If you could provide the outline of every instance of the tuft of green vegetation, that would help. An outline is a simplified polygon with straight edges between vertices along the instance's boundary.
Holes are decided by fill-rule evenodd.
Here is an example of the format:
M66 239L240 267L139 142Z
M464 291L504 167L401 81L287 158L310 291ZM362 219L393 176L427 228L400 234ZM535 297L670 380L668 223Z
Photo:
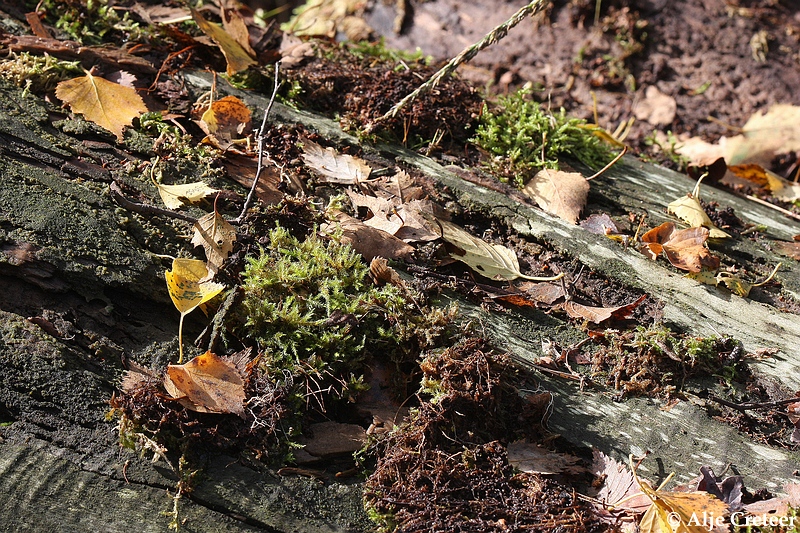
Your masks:
M657 158L663 162L669 161L680 171L684 171L690 162L689 158L677 152L677 146L680 142L671 130L667 131L665 137L659 134L658 130L654 130L652 134L648 135L644 140L645 145L653 147L655 151L660 153L661 157Z
M114 4L108 0L43 0L36 8L47 13L47 19L73 39L83 44L102 44L106 39L107 35L113 31L124 32L126 40L139 40L144 30L134 21L130 17L128 11L124 11L121 17Z
M0 76L20 87L24 87L25 92L42 93L53 90L59 82L84 73L79 61L63 61L49 55L36 56L26 52L16 53L12 52L11 56L0 63Z
M487 166L501 181L513 183L520 188L541 169L559 169L559 157L575 157L584 164L595 169L601 168L613 158L612 150L595 134L585 120L568 117L563 109L553 114L542 108L540 104L528 99L529 90L523 88L511 95L499 98L499 111L483 111L474 138L470 140L490 155Z
M405 68L409 68L409 64L415 64L430 65L434 59L430 56L425 56L419 47L413 52L395 49L386 46L385 40L382 36L377 42L363 41L355 43L345 43L340 46L346 46L348 51L354 56L360 59L374 58L382 62L392 63L396 63L395 70Z

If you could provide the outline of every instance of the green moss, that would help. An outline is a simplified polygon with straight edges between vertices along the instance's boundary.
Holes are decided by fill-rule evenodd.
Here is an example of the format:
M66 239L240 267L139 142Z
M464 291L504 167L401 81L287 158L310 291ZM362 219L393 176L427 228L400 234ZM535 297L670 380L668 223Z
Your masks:
M41 93L53 90L59 82L83 73L79 61L63 61L49 55L37 56L24 52L17 54L12 52L10 58L0 62L0 75L20 87L24 87L26 92Z
M265 353L264 363L271 371L279 373L288 370L294 375L328 372L337 374L346 370L358 371L365 359L365 348L397 342L391 324L402 312L405 302L398 290L392 286L376 287L368 279L368 269L359 256L348 246L314 236L300 242L285 229L277 226L270 234L270 245L259 257L250 259L243 275L245 295L244 306L247 317L246 327L251 337Z
M523 89L511 95L499 99L499 111L484 111L472 142L487 152L489 158L487 162L489 169L505 182L511 182L521 187L537 172L545 168L558 170L560 157L573 157L590 167L599 169L612 159L612 151L601 139L593 134L585 120L568 117L563 109L555 113L550 113L539 104L526 98L530 91Z
M107 41L107 35L113 31L123 32L125 40L138 40L142 31L139 25L131 19L127 10L123 11L121 16L110 0L44 0L37 8L47 13L47 20L52 23L59 29L68 34L71 38L84 44L102 44Z
M357 43L344 43L340 46L346 47L351 54L359 59L374 58L384 62L397 64L395 69L409 68L409 65L418 64L429 65L434 59L430 56L425 56L419 47L413 52L394 49L386 46L385 40L382 36L378 41L373 42L367 41L361 41Z

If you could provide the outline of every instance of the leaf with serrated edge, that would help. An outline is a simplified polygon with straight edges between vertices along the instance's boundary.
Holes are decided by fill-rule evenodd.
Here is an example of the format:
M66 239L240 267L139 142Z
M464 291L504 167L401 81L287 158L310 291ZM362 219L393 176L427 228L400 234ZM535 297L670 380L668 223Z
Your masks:
M527 276L520 273L518 260L516 254L507 247L497 244L490 244L472 235L457 225L448 221L436 219L436 221L441 229L442 239L455 246L464 253L450 254L453 259L463 262L483 276L491 279L508 281L521 278L537 281L549 281L555 278L543 278Z
M585 205L588 197L589 183L582 174L574 172L567 172L544 169L536 174L526 185L521 192L536 201L540 208L573 224L577 223L580 213Z
M111 82L87 72L85 76L60 82L56 88L56 96L61 100L69 104L73 112L83 114L86 119L112 132L120 142L123 138L123 128L132 124L132 120L148 110L141 97L135 89Z
M320 180L329 183L345 185L353 185L368 179L372 169L363 160L344 154L338 154L332 149L324 149L318 144L306 139L303 143L303 162L318 175Z
M232 250L236 237L236 229L215 211L200 218L193 226L194 234L191 243L197 246L203 246L207 257L209 271L216 273Z
M173 260L172 270L165 273L169 294L176 308L184 315L189 313L201 304L210 300L224 289L224 285L210 281L202 282L208 275L208 270L205 262L193 259L177 258Z
M186 203L194 203L198 202L207 196L219 191L210 187L205 182L195 182L186 184L170 185L161 184L153 180L166 207L173 209L177 209L181 207Z
M170 396L179 400L182 405L191 410L201 412L243 414L245 397L244 381L233 363L208 351L183 365L168 365L164 383L165 388Z
M192 17L200 29L214 41L223 53L227 63L226 75L230 76L245 70L253 65L257 65L257 61L253 59L243 47L227 32L221 26L208 21L198 12L193 9L191 11Z

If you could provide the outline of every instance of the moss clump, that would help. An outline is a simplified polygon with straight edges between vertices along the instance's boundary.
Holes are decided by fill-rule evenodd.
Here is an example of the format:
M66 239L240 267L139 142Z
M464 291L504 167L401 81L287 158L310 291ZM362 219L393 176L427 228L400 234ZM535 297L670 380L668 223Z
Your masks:
M274 377L286 372L294 376L311 376L317 379L322 375L339 380L341 392L358 392L349 389L359 380L346 375L359 372L368 352L397 345L398 339L392 326L405 312L406 302L398 289L392 286L375 287L368 278L369 270L350 246L312 236L301 242L283 228L277 227L269 234L270 246L256 258L250 259L243 275L245 296L243 306L247 317L245 328L249 337L264 353L262 362Z
M632 395L636 396L657 394L666 397L671 397L683 391L685 379L715 376L727 381L745 379L748 373L742 361L743 353L741 343L730 337L697 337L678 334L663 326L654 326L646 328L640 326L633 330L625 332L609 332L604 336L603 344L593 357L592 378L604 380L623 396Z
M53 90L59 82L83 73L79 61L63 61L48 55L36 56L26 52L17 53L12 53L10 58L0 62L0 76L7 79L17 86L24 87L26 92L41 93Z
M543 109L540 104L527 99L528 89L522 89L513 94L499 99L499 111L483 111L474 137L472 141L489 154L488 167L504 182L512 182L520 188L537 172L543 169L559 169L559 157L567 156L573 157L592 168L599 169L612 159L612 152L582 119L568 117L563 109L553 114Z

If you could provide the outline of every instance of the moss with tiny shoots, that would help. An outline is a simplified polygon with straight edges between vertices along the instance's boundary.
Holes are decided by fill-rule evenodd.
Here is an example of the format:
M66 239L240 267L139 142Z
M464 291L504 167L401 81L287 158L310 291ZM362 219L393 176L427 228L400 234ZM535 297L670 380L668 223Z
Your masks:
M364 388L360 374L369 356L375 354L399 362L416 358L419 349L429 346L444 332L444 327L452 317L452 309L421 313L410 298L400 288L390 285L378 287L369 279L369 269L360 256L348 245L313 235L301 242L282 227L276 227L269 235L270 245L258 257L250 259L243 275L245 327L248 336L263 352L262 365L269 374L280 380L282 375L290 376L296 384L307 378L332 385L331 396L352 398Z
M84 73L79 61L63 61L49 55L36 56L26 52L12 53L9 58L0 62L0 77L4 78L16 85L24 88L26 92L38 93L47 92L53 90L59 82Z
M591 126L581 119L568 117L563 109L551 114L538 103L528 99L529 90L522 89L513 94L499 98L499 107L497 111L484 110L472 141L489 154L487 166L502 182L512 182L520 188L541 169L559 169L559 158L566 156L575 158L591 168L598 169L610 162L613 157L611 149L597 136L593 134Z

